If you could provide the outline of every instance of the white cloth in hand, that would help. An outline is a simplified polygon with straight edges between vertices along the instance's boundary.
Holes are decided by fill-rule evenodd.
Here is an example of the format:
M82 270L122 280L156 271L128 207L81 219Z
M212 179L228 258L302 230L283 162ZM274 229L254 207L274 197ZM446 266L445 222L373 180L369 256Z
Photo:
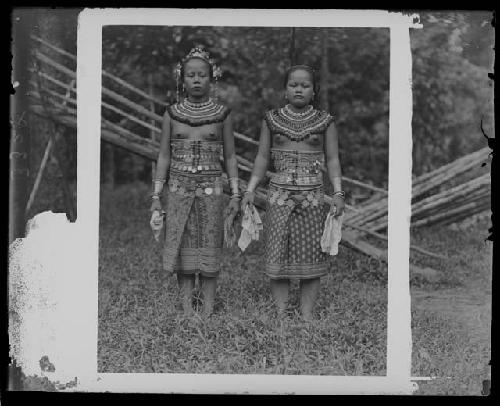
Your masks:
M321 247L322 251L327 253L332 256L338 254L338 246L341 240L341 230L343 217L343 213L341 216L335 217L333 213L329 213L325 221L323 234L321 238Z
M159 241L159 237L161 232L161 230L163 227L163 215L160 211L156 210L152 212L152 214L150 222L150 225L153 232L153 235L156 241Z
M245 208L243 217L242 222L242 229L240 237L238 241L238 246L243 252L248 246L252 240L259 240L259 232L263 229L263 225L257 210L253 204L248 204Z

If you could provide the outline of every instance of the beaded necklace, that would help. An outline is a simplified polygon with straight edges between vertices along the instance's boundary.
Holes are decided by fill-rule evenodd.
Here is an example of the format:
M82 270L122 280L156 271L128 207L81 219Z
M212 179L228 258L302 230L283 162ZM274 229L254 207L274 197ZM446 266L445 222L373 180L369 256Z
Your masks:
M193 126L198 126L215 123L223 122L230 113L230 109L223 105L216 103L211 99L205 102L199 103L193 103L186 99L185 98L182 102L167 106L167 110L171 118L177 121Z
M302 141L306 139L313 133L323 133L334 119L330 114L324 111L315 109L310 105L302 112L297 113L292 110L288 104L284 107L279 109L268 111L265 116L266 122L272 133L277 133L282 134L293 141Z

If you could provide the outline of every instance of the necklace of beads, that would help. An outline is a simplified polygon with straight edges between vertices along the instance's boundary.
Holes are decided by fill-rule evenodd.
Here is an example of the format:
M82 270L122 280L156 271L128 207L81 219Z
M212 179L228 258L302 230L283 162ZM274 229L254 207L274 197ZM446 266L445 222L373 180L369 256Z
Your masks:
M310 137L311 134L318 133L323 133L333 120L333 116L324 111L316 110L310 105L302 112L297 113L292 110L288 104L285 107L267 112L265 118L268 125L272 133L277 133L282 134L293 141L302 141Z
M216 103L211 99L205 102L197 103L193 103L186 99L181 102L167 107L167 110L171 117L177 121L194 126L198 126L220 122L224 121L230 112L228 108L223 105Z

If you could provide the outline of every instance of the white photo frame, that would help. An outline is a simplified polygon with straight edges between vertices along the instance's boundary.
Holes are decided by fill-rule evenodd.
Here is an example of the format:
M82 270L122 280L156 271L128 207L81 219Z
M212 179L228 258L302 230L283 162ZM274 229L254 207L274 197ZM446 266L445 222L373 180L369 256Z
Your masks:
M87 273L81 278L81 313L78 328L82 329L81 342L77 349L86 363L79 368L77 391L89 391L179 393L326 394L411 394L416 387L411 378L411 323L409 273L410 216L411 212L412 110L410 28L421 28L417 16L377 10L329 10L159 9L87 9L80 14L78 27L77 58L78 130L77 207L78 217L76 225L80 247L85 251L80 259L79 267ZM274 26L301 27L377 27L390 29L390 94L389 145L388 252L387 375L382 377L356 376L311 376L215 374L175 374L97 373L97 334L99 211L99 195L101 112L102 29L105 25Z

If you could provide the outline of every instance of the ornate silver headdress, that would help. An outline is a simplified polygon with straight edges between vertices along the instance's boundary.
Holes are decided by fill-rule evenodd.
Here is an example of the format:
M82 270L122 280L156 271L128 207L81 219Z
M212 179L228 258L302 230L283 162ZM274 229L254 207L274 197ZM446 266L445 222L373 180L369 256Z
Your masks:
M217 96L217 80L222 76L222 71L213 58L210 58L209 52L205 50L202 46L196 46L191 49L189 53L180 61L177 64L174 71L176 79L177 97L177 102L179 102L179 87L182 80L181 74L182 72L182 68L187 61L195 58L200 59L204 61L210 65L212 72L212 76L215 80L216 94Z

